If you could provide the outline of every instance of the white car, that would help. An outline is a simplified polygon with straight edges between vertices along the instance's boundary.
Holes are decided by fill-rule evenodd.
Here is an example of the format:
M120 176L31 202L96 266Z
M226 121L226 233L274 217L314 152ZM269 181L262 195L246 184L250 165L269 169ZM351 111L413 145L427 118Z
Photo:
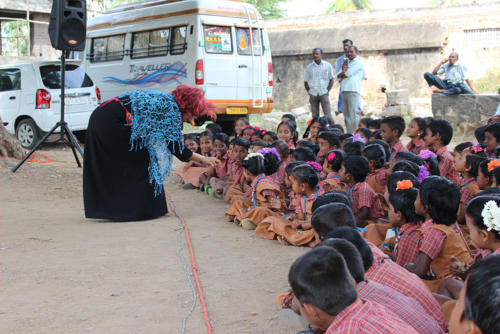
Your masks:
M24 148L31 149L45 133L49 131L60 119L61 96L60 87L61 72L60 67L60 61L47 61L40 60L27 63L0 66L0 115L4 125L9 132L14 133ZM66 64L65 79L65 120L72 131L83 131L87 129L88 121L92 112L100 103L101 98L99 89L81 67L75 62L69 60Z

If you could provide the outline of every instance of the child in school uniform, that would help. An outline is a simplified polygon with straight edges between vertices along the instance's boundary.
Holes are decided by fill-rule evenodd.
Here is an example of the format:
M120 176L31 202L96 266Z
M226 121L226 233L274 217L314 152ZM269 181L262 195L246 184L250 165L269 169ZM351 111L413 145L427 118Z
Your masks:
M341 238L349 241L357 248L361 255L365 272L365 277L382 285L390 287L408 297L410 297L417 301L430 316L437 321L441 328L446 331L447 327L446 320L439 304L430 291L420 278L394 262L388 258L380 258L376 260L372 249L362 237L359 232L351 227L337 227L326 235L324 239L333 238Z
M330 131L324 131L319 134L318 139L319 152L317 154L317 159L319 163L324 163L326 157L329 152L340 148L340 142L339 137Z
M355 281L358 294L360 299L364 301L368 301L379 304L395 314L419 333L445 333L436 320L431 317L415 299L405 296L399 292L391 288L370 280L366 278L360 253L354 245L348 241L343 239L338 239L330 238L322 241L319 246L331 247L338 251L344 258L348 269Z
M396 230L394 243L394 247L391 258L398 264L404 267L408 263L414 263L419 251L422 240L422 234L415 210L414 203L418 194L418 190L412 186L414 186L412 181L408 180L397 181L396 190L391 192L389 196L389 222Z
M291 149L295 149L296 135L296 128L295 124L291 121L283 121L278 125L277 130L277 136L279 140L283 141L288 144L290 150Z
M499 122L488 125L485 129L484 131L486 150L487 148L486 153L489 158L497 158L497 155L495 154L496 150L500 144L500 122Z
M351 196L353 200L353 212L356 217L357 225L360 227L365 227L369 222L385 216L379 199L377 195L369 185L365 181L367 175L369 171L369 164L366 158L359 156L347 156L344 160L341 168L339 171L340 181L346 184L346 190Z
M447 146L450 143L453 136L453 129L450 123L446 120L432 120L426 129L426 135L424 138L427 148L433 152L439 157L439 164L440 176L444 177L457 184L459 184L459 175L455 168L453 155L448 151Z
M390 145L391 149L391 153L387 160L389 162L393 160L398 152L407 151L407 148L401 143L400 138L403 133L405 129L405 122L403 118L399 116L390 116L382 119L380 127L382 139Z
M479 262L473 266L462 290L460 293L460 297L451 315L449 329L451 334L473 333L474 334L495 334L500 333L500 301L498 297L500 270L500 255L493 255Z
M201 175L210 171L211 167L205 166L198 162L190 161L184 166L183 171L183 181L185 189L196 188L200 188L200 177ZM201 132L199 141L200 145L200 154L204 156L210 157L215 155L213 149L213 133L210 131Z
M368 160L370 172L367 176L366 181L376 193L380 194L384 194L385 190L387 173L385 152L383 147L377 144L371 144L366 146L363 150L363 156Z
M228 173L229 171L229 167L232 161L231 157L231 153L229 149L229 138L227 134L223 133L219 133L214 136L214 147L215 155L221 162L218 166L212 169L212 171L207 174L208 180L208 185L205 186L205 191L208 195L213 196L217 198L222 198L222 193L225 185L229 179Z
M266 145L271 146L274 142L278 140L278 138L275 132L270 131L266 131L264 135L263 136L263 140L268 144Z
M301 245L306 245L313 246L319 242L319 238L311 226L312 206L314 201L324 192L319 186L319 176L314 167L306 163L295 167L290 176L290 180L292 183L292 188L296 195L295 213L286 218L282 217L268 217L261 222L257 227L256 232L257 236L271 240L277 238L282 244Z
M296 297L300 314L310 323L313 329L317 329L327 334L346 333L386 334L393 333L418 333L413 328L396 315L379 304L359 299L354 280L348 270L344 258L335 250L330 247L318 247L299 257L292 265L288 276L290 285Z
M327 153L325 161L323 167L323 171L325 178L320 182L320 186L326 191L335 190L344 190L345 186L340 180L339 170L341 169L342 163L344 159L344 155L343 151L339 150L332 150Z
M243 117L236 120L234 124L234 133L235 137L241 137L244 128L249 125L249 123L248 119Z
M246 229L255 229L256 225L263 219L269 216L280 215L280 210L284 204L283 197L279 186L271 175L275 173L278 167L280 160L279 155L275 149L271 148L267 148L255 153L251 153L244 159L242 163L247 181L252 186L247 190L245 199L233 202L226 212L226 219L230 222L234 221L237 224L242 226Z
M289 149L288 145L284 142L279 140L275 140L269 147L275 148L278 153L279 153L280 157L280 163L277 171L274 176L275 176L277 182L281 187L283 192L285 188L285 180L287 177L285 170L286 166L290 162L291 158Z
M484 190L489 188L493 186L494 177L492 173L495 168L495 164L496 165L500 166L500 161L496 160L486 159L479 164L478 169L477 184L480 190Z
M303 138L313 143L318 144L318 138L319 132L323 130L327 125L326 119L323 117L317 117L310 119L307 123L308 126L303 136Z
M450 181L442 177L436 176L430 176L423 181L420 187L418 196L415 202L415 210L418 215L425 217L425 221L422 225L422 242L419 249L419 253L414 262L406 265L407 269L422 278L431 291L436 292L439 286L446 277L450 275L450 260L452 256L463 262L469 263L472 259L471 254L466 241L460 230L456 221L460 198L460 193L457 186Z
M412 140L406 145L406 149L410 152L417 154L419 154L421 150L425 149L425 141L424 143L425 131L427 126L427 122L423 118L417 117L412 119L408 126L407 131L407 136Z
M480 191L477 180L479 165L485 158L472 152L471 148L467 148L460 153L455 153L455 162L456 170L462 175L462 181L460 187L461 196L459 209L457 217L457 220L459 224L465 223L465 209L468 202Z
M244 174L244 170L241 164L245 157L247 156L250 145L249 141L241 137L237 137L233 142L233 160L229 167L230 184L226 185L223 192L223 197L225 202L231 203L242 198L248 186L246 183L246 179Z

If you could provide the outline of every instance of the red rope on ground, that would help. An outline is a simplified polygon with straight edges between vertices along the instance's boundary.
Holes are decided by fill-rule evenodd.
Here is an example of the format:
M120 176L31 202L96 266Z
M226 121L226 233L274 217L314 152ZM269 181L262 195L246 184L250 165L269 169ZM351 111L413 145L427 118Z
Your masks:
M59 163L72 163L76 164L76 162L74 161L64 161L54 160L45 155L36 152L25 162L42 163L54 163L52 162ZM12 158L14 160L20 161L22 159ZM0 158L5 158L5 157L0 155Z
M179 215L176 210L169 195L166 195L167 200L170 205L172 211L181 222L184 228L186 239L189 249L193 273L199 296L201 305L203 310L205 323L209 334L211 334L212 330L209 318L208 319L208 314L206 305L202 290L200 284L197 272L197 268L195 262L194 252L191 243L190 237L189 230L182 216Z

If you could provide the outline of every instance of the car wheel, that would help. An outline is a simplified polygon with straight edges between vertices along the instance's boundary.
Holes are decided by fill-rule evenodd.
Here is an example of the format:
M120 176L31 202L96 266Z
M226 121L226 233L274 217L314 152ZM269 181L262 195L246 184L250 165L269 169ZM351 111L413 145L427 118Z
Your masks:
M28 149L32 149L35 145L40 140L40 136L39 131L37 126L33 120L29 118L25 118L19 122L16 128L16 137L20 142L22 147Z

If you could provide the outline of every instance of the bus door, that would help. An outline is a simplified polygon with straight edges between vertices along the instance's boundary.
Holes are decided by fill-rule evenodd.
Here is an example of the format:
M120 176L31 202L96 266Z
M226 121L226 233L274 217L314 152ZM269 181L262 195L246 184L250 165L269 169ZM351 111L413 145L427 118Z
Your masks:
M237 83L236 59L232 35L232 27L207 24L203 24L203 41L201 44L204 48L204 60L197 60L196 67L196 75L195 73L196 84L200 84L206 86L206 94L208 99L216 103L230 107L231 103L236 103L237 93L236 89ZM238 110L230 110L226 108L225 113L238 113Z

